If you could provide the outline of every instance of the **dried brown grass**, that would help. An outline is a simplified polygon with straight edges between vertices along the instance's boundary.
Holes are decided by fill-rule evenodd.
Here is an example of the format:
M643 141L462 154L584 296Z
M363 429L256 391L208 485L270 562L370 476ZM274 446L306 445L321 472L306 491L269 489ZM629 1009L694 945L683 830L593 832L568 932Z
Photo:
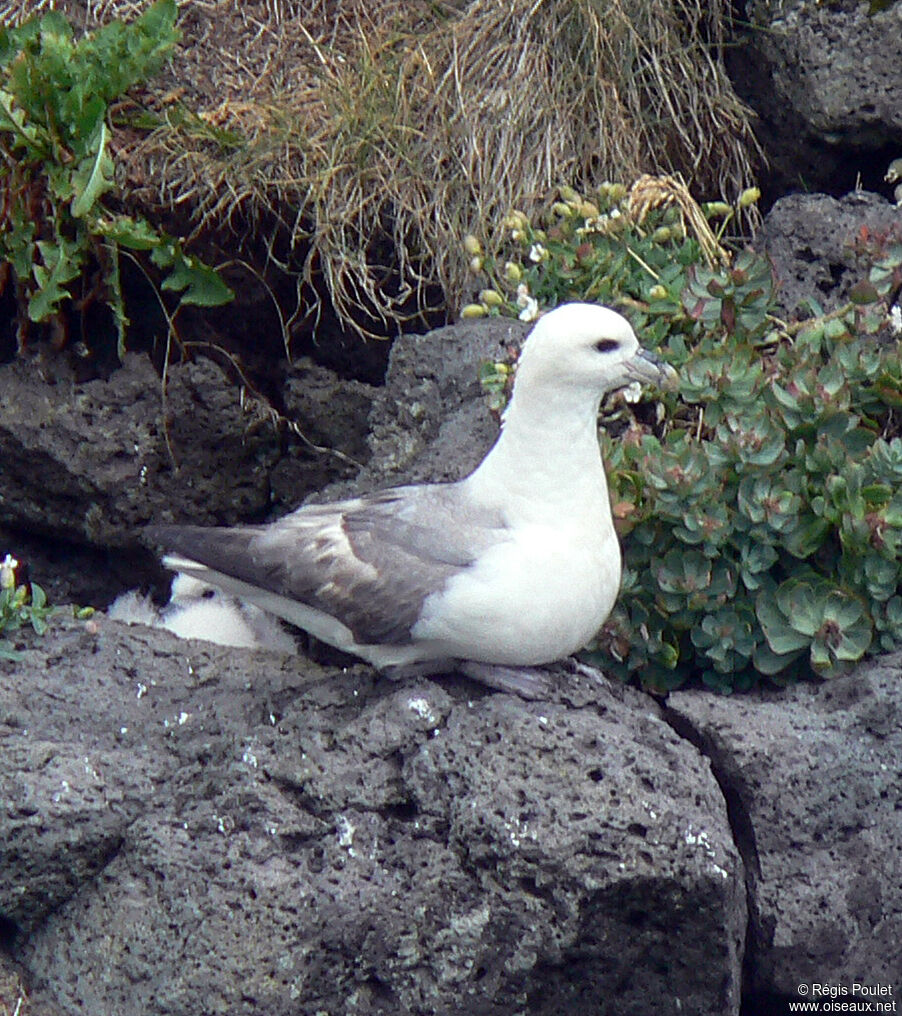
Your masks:
M630 189L628 206L631 220L641 224L652 209L675 207L678 211L683 232L696 237L705 260L710 267L729 265L731 259L729 253L719 242L701 208L691 195L683 180L678 176L655 176L644 174L635 181Z
M314 0L195 0L181 4L182 45L167 72L151 84L162 125L148 134L124 133L116 141L133 193L148 206L190 212L197 229L282 230L291 252L284 265L302 280L324 279L339 314L360 324L362 309L378 332L400 326L402 319L423 311L438 287L453 312L468 287L460 237L473 230L500 240L501 219L514 206L533 215L562 182L587 189L605 179L630 180L643 173L680 173L697 195L733 198L750 182L758 152L747 111L732 91L721 60L728 0ZM55 6L85 27L114 16L129 17L147 5L133 0L24 0L0 5L0 20Z

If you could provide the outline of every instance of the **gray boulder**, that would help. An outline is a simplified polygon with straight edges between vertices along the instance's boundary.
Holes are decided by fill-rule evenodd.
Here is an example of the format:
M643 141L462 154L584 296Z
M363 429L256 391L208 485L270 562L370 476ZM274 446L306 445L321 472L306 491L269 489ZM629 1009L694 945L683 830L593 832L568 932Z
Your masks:
M176 640L166 632L130 629L101 618L89 626L62 622L43 639L29 638L22 662L0 662L0 749L7 760L0 817L0 907L33 1004L101 1014L365 1014L738 1012L746 912L744 874L719 789L705 758L665 723L651 698L562 673L556 700L538 704L484 692L461 680L391 684L361 667L328 673L308 663Z
M843 194L858 184L891 196L891 189L882 179L890 160L902 154L902 62L899 58L899 41L902 36L902 5L896 3L870 4L861 0L831 0L830 4L803 0L751 0L744 6L745 20L739 36L744 45L727 52L733 84L762 120L756 132L764 147L781 191L799 189Z
M807 684L758 696L722 698L694 691L673 694L666 711L675 728L690 737L707 755L725 795L749 882L750 918L748 945L749 990L760 995L799 1000L798 985L829 982L844 985L897 986L902 962L902 788L898 759L902 758L902 705L899 697L902 656L895 655L862 666L852 675L816 685Z
M802 316L811 316L813 312L806 302L813 297L827 312L837 308L847 301L850 288L867 275L867 261L856 248L865 233L871 245L883 238L902 235L902 210L879 195L865 191L856 191L837 199L824 194L793 194L778 200L768 213L755 241L755 247L771 259L779 282L779 301L784 312L791 317L801 308Z
M385 386L374 398L369 420L370 430L368 442L371 453L366 465L352 481L338 482L316 497L317 501L401 483L458 480L476 468L497 437L500 422L492 417L479 380L479 368L488 361L511 360L533 326L510 318L466 320L422 334L410 334L399 337L392 346Z
M53 539L88 548L134 548L140 527L150 522L191 517L204 524L228 524L266 516L275 506L273 474L290 481L294 502L336 477L356 471L367 452L365 438L373 391L361 382L341 381L324 368L300 364L286 381L286 399L293 422L302 434L285 454L277 423L255 402L242 397L220 368L209 359L169 366L165 388L147 356L130 353L112 377L82 383L50 376L28 358L0 367L0 490L0 525L11 531L52 534Z

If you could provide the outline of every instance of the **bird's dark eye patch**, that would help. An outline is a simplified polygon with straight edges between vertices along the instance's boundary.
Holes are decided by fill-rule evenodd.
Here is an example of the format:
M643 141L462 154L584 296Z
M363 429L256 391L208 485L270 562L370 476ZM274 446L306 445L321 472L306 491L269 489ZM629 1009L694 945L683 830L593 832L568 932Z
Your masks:
M619 348L619 344L617 340L609 339L602 339L595 343L595 347L598 352L603 353L613 352Z

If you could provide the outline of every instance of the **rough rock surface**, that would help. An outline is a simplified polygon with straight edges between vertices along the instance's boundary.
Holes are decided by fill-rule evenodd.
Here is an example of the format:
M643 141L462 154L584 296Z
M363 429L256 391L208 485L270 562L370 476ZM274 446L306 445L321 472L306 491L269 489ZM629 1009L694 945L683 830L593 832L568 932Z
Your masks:
M467 320L420 335L412 334L400 337L393 346L384 389L375 397L370 418L370 458L366 466L350 483L334 486L321 495L325 500L346 490L356 492L404 482L428 482L461 479L477 466L498 436L498 421L492 418L478 378L479 367L487 361L510 360L533 326L516 320L498 317L481 320Z
M899 59L899 40L902 36L902 6L897 2L879 5L853 0L832 0L828 4L806 0L749 0L745 5L745 30L740 37L744 45L727 51L733 85L762 118L757 133L765 148L779 190L798 189L842 194L859 185L891 195L891 188L882 181L889 161L902 154L902 63Z
M306 439L287 443L258 406L245 401L216 364L207 360L169 366L165 397L160 379L146 355L131 354L109 379L77 383L71 377L55 375L31 359L0 365L0 536L35 560L31 579L46 582L43 573L53 574L65 598L104 604L122 589L121 564L134 586L148 555L134 555L141 526L153 522L192 518L203 524L230 524L282 514L332 479L355 472L368 453L365 438L374 389L357 381L341 381L324 368L302 363L291 370L285 386L287 411ZM103 589L95 578L112 572L112 588ZM119 551L111 569L109 550Z
M134 528L186 503L194 505L206 521L264 511L268 504L268 472L277 456L277 440L265 432L247 435L248 421L219 368L209 361L172 367L164 402L160 380L146 355L130 355L109 381L96 380L80 384L49 378L28 359L0 367L0 441L4 450L0 473L4 495L2 521L11 527L54 532L61 537L98 546L121 546L130 541ZM226 501L205 478L212 477L227 471L233 486L231 499Z
M902 654L861 666L853 675L817 685L805 685L755 698L722 698L694 691L675 693L668 701L668 717L703 748L728 795L737 841L745 862L750 885L749 989L760 994L798 1000L800 983L883 984L902 990L902 791L899 775L902 752L902 704L900 700Z
M39 1011L30 1007L20 973L16 968L12 960L0 951L0 1012L17 1016L49 1016L49 1010Z
M727 699L701 691L673 693L664 707L638 692L562 672L554 700L540 703L489 693L461 679L378 682L366 667L326 670L305 661L179 641L165 632L120 626L101 617L88 624L59 620L46 637L22 636L20 662L0 661L0 907L0 933L18 967L4 975L25 985L33 1016L65 1014L384 1014L737 1013L744 973L744 1013L786 1012L801 983L895 985L902 962L902 791L898 779L902 718L898 695L902 656L886 657L832 682Z
M0 836L0 908L35 1011L120 1015L298 1014L737 1013L746 916L743 866L732 839L722 795L703 756L662 721L658 705L638 693L563 674L557 700L538 704L484 692L462 681L375 682L366 667L329 673L307 663L175 640L169 633L121 626L101 618L88 629L70 620L30 646L19 664L0 661L0 749L4 758Z
M73 541L102 546L122 546L132 540L135 526L190 513L202 523L231 522L265 515L271 508L270 472L280 457L280 435L242 407L237 390L210 359L170 366L165 391L147 356L132 353L109 379L78 383L50 378L27 359L0 367L0 442L5 450L0 468L3 496L1 521L8 526L52 531ZM307 427L315 445L334 438L334 449L362 457L372 390L358 382L339 382L325 369L302 365L289 380L287 400L302 432ZM348 467L323 453L309 454L301 469L295 465L292 478L298 499Z
M902 239L902 210L877 194L859 190L838 199L822 194L794 194L781 199L770 210L755 240L755 248L771 257L780 285L779 300L785 313L792 315L801 307L806 317L814 313L804 302L813 297L828 311L839 307L847 300L849 288L868 274L861 256L856 256L854 245L864 230L873 237L895 234Z

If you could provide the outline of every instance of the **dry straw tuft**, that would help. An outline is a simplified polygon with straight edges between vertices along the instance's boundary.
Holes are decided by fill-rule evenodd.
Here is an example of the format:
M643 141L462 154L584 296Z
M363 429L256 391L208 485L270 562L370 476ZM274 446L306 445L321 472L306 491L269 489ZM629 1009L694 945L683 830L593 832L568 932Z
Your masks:
M629 216L639 225L652 209L674 207L678 209L683 230L697 239L707 263L711 268L728 265L730 261L730 254L718 241L698 203L694 200L684 182L679 176L667 176L659 177L643 174L633 184L629 193Z
M750 114L734 94L721 61L729 0L308 0L195 0L180 4L183 41L168 70L151 85L161 125L149 133L117 131L117 156L125 161L130 191L145 206L190 216L198 232L230 226L241 236L266 232L271 253L302 282L324 281L341 316L382 333L436 304L455 310L467 289L467 258L459 239L474 230L500 241L502 220L512 206L533 215L561 182L587 189L605 179L632 179L644 172L680 173L699 195L735 198L749 183L759 153L750 128ZM147 5L131 0L0 0L0 19L10 20L55 7L86 29L112 17L131 17Z

